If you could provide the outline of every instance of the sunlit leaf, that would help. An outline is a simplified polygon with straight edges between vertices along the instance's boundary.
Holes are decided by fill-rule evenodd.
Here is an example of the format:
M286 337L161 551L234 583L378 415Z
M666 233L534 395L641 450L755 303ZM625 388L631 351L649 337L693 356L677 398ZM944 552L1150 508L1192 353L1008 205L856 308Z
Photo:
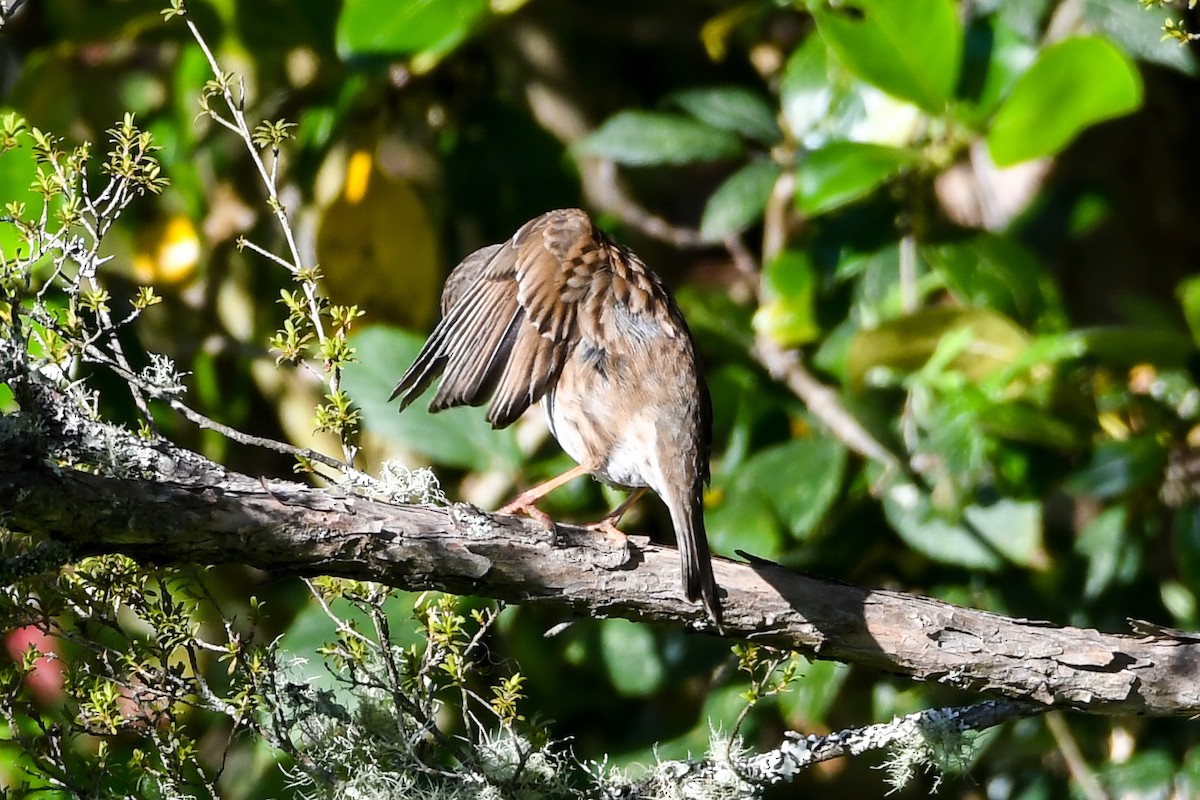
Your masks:
M835 142L806 154L798 170L796 202L799 209L809 215L818 215L863 198L916 160L918 155L911 151L879 145L853 142Z
M840 493L847 457L846 448L831 437L816 435L795 439L759 452L743 466L744 480L753 484L795 538L802 541L813 532Z
M1129 57L1106 40L1096 37L1072 37L1048 47L1019 79L993 119L987 141L992 158L998 165L1005 166L1034 158L1052 155L1062 150L1087 126L1135 111L1142 102L1142 84L1135 65Z
M436 4L425 0L345 0L337 25L336 38L338 53L343 58L410 56L427 53L433 60L451 51L465 40L487 13L488 0L440 0Z
M1075 550L1087 560L1087 573L1083 593L1085 598L1091 600L1101 594L1116 578L1123 565L1129 566L1131 546L1126 540L1127 512L1123 506L1115 506L1105 510L1087 524L1080 532L1075 544Z
M844 65L863 79L895 96L911 102L932 113L940 113L951 98L959 74L963 34L956 7L952 0L860 0L852 5L828 8L822 6L813 11L819 31Z
M765 266L763 273L764 301L755 313L753 322L755 330L788 347L800 346L816 339L820 332L815 309L817 281L816 272L807 255L801 251L785 250Z

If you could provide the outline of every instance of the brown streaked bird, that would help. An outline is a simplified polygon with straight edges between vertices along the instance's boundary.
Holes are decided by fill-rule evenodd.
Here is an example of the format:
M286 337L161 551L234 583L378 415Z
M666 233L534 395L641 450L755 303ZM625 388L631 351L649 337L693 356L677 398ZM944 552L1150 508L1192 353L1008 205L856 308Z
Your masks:
M429 411L488 402L487 419L497 429L511 424L532 404L541 401L554 437L579 466L518 496L498 513L538 512L533 504L548 492L585 472L634 491L629 499L594 526L611 532L623 512L647 488L654 489L669 510L681 557L684 590L691 601L702 600L712 620L720 625L721 611L704 525L701 493L710 476L711 404L691 336L681 312L659 278L631 251L612 242L579 208L550 211L526 223L506 242L485 247L467 256L448 276L441 299L442 318L389 398L401 397L401 411L442 375Z

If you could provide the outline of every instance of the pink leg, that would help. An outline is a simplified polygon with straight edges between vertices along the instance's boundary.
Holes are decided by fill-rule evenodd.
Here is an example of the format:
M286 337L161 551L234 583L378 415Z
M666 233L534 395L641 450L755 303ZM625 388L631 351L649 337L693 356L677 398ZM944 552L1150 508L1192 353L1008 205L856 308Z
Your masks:
M548 518L546 514L535 507L536 502L552 491L572 480L588 473L583 466L577 466L556 477L528 489L521 493L509 503L497 510L496 514L511 515L526 513L544 523Z
M627 499L611 512L600 520L585 526L589 529L600 532L619 546L624 546L626 541L626 535L616 527L620 520L626 512L646 491L645 487L640 487L633 490Z

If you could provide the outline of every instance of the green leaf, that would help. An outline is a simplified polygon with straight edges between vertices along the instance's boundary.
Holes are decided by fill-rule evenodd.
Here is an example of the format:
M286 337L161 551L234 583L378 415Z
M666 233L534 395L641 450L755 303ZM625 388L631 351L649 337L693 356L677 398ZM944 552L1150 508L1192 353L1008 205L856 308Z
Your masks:
M1053 280L1035 256L1010 237L983 233L962 241L922 248L922 254L927 262L945 282L948 289L966 304L992 309L1033 327L1060 327L1066 324L1062 304Z
M700 225L700 236L709 241L719 241L752 225L761 217L769 197L781 170L778 164L768 160L754 160L742 167L717 188L707 201Z
M521 456L512 432L492 430L480 408L452 408L434 415L425 410L423 401L419 399L402 413L398 413L398 403L386 401L395 383L416 357L422 343L421 337L398 329L376 326L350 337L362 361L349 364L343 371L343 385L362 412L365 426L374 433L390 438L432 462L479 471L491 469L513 469L521 462Z
M783 117L792 133L797 139L802 140L828 117L834 102L835 92L830 79L827 47L822 37L813 35L808 37L795 49L785 65L780 86L780 100Z
M1070 478L1064 486L1067 490L1077 494L1099 498L1107 498L1117 496L1136 488L1153 484L1161 478L1167 459L1166 448L1152 435L1148 434L1117 441L1104 441L1097 445L1089 464Z
M912 151L879 145L853 142L835 142L807 154L799 168L796 199L797 207L812 217L848 204L864 197L896 175L905 167L917 160L918 154Z
M966 507L962 513L965 523L948 519L934 508L926 494L908 483L890 489L884 500L885 515L902 540L915 550L936 561L973 569L998 570L1006 559L1019 565L1036 568L1045 564L1046 556L1042 543L1042 511L1040 503L1002 499L988 506L973 505Z
M1075 543L1075 550L1087 559L1087 572L1083 594L1085 599L1092 600L1101 594L1116 578L1129 549L1126 540L1127 515L1124 506L1115 506L1105 510L1088 523L1080 533Z
M766 145L777 144L782 135L775 118L775 112L763 97L752 90L739 86L721 86L689 89L676 92L667 98L667 102L678 106L689 114L712 127L737 133Z
M1188 504L1178 509L1174 514L1172 525L1172 543L1176 566L1183 583L1193 587L1200 587L1200 508L1195 504Z
M707 495L705 522L710 544L714 552L731 553L739 549L770 560L778 559L783 553L783 532L779 521L766 502L761 492L739 473L732 476L721 476L714 478L713 487Z
M816 273L806 253L793 250L784 250L763 269L764 302L755 313L753 320L754 329L759 333L770 337L786 347L796 347L813 341L820 335L820 327L816 317Z
M1000 167L1055 154L1064 149L1085 127L1135 111L1142 102L1142 83L1132 60L1108 41L1097 37L1074 37L1054 44L1042 52L1029 70L1020 77L994 118L987 139L992 158Z
M1200 276L1195 276L1184 280L1178 285L1176 292L1179 299L1194 343L1200 344Z
M578 154L598 156L629 166L673 165L733 158L742 153L741 139L735 134L687 117L667 113L640 111L623 111L609 118L598 128L575 144L574 149Z
M894 96L909 101L934 114L942 113L956 86L961 61L963 33L955 4L950 0L859 0L851 6L816 9L814 13L819 32L844 65L858 76Z
M837 699L839 691L850 672L850 666L832 661L812 661L800 656L801 666L796 679L786 691L779 695L778 702L788 727L794 730L812 728L825 724L827 714Z
M652 631L649 627L622 619L606 619L601 622L600 637L603 661L610 680L620 694L629 697L643 697L652 694L662 686L668 675Z
M1145 798L1154 797L1170 797L1175 791L1175 764L1170 754L1161 749L1149 749L1134 754L1126 762L1102 764L1099 771L1103 787L1111 797Z
M1101 359L1110 365L1129 366L1145 362L1151 363L1160 369L1185 367L1195 350L1190 335L1171 330L1121 326L1073 330L1070 335L1076 335L1082 343L1086 353Z
M488 0L439 0L435 3L428 0L345 0L337 25L336 38L338 54L345 59L368 57L387 57L426 54L434 61L451 51L463 42L488 11Z
M846 448L830 436L815 435L805 438L798 438L761 451L747 461L742 469L744 481L756 487L762 498L775 512L793 536L802 541L813 533L840 493L844 476L847 458Z
M1027 348L1029 336L1008 318L986 309L929 308L885 323L873 329L859 331L851 342L847 355L846 370L852 385L863 386L871 369L882 367L901 373L911 373L921 369L937 350L944 337L960 335L969 329L970 337L949 363L949 367L962 373L973 381L981 380L1011 362Z

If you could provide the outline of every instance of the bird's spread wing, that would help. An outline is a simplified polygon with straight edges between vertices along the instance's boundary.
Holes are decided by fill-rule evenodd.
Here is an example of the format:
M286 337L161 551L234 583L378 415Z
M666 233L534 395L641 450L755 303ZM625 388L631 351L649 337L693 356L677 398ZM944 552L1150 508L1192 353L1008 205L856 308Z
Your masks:
M432 412L459 405L479 405L491 398L487 417L495 428L508 425L542 397L557 378L576 338L577 310L590 291L598 263L608 255L589 219L581 210L569 209L547 213L527 223L508 242L483 248L467 257L449 276L442 297L443 317L411 366L395 387L391 398L402 396L401 409L422 393L439 374L444 376L430 405Z

